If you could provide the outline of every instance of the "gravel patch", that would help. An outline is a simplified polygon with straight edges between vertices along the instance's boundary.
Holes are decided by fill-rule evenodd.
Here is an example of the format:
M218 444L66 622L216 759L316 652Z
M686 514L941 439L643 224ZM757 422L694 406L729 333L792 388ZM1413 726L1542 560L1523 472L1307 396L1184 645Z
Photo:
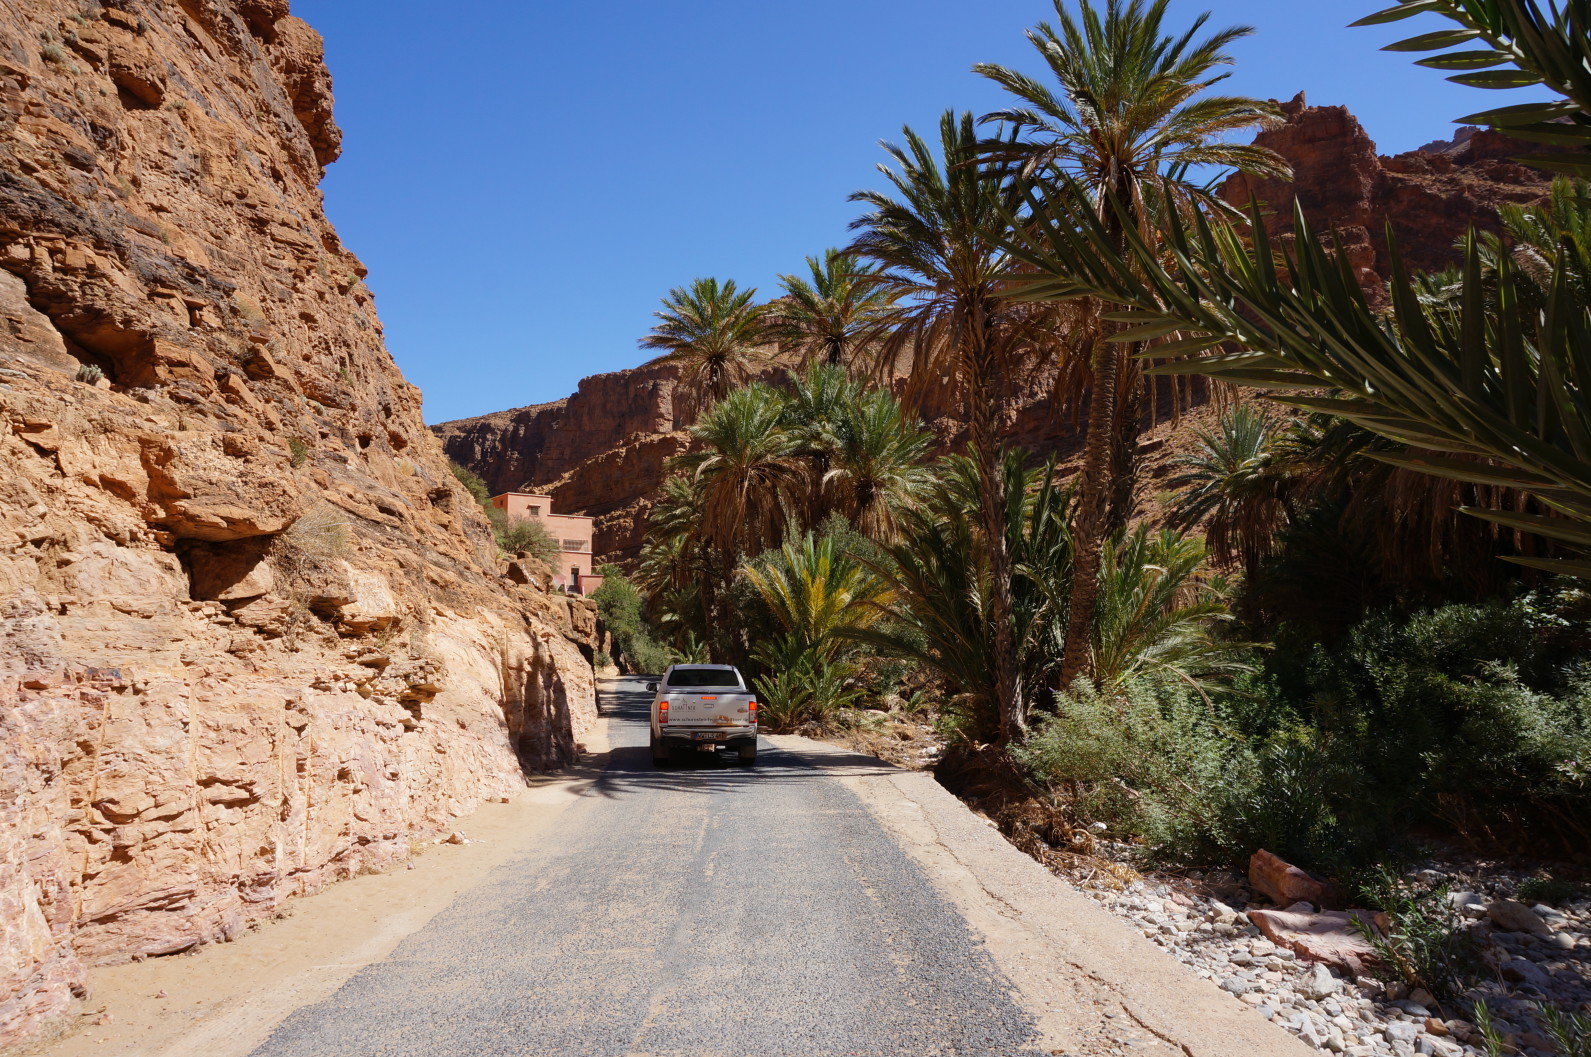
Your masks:
M1519 919L1515 896L1523 876L1492 868L1433 866L1415 876L1424 883L1448 883L1491 977L1468 990L1464 1001L1441 1005L1430 994L1366 977L1347 978L1268 941L1245 913L1267 905L1253 902L1240 877L1222 874L1147 877L1120 890L1092 889L1089 895L1133 925L1199 976L1208 979L1315 1048L1352 1057L1409 1057L1416 1054L1484 1057L1485 1051L1475 1025L1465 1018L1472 1000L1485 999L1505 1040L1526 1057L1552 1057L1552 1047L1540 1025L1537 1011L1546 1003L1568 1012L1591 1013L1591 903L1581 901L1554 908L1539 904L1525 907L1530 920Z

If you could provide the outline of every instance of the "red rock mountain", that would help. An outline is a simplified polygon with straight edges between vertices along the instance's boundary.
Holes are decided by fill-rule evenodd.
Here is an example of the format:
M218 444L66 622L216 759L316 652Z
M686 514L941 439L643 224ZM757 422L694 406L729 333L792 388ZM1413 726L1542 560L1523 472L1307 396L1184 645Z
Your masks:
M1495 230L1499 205L1543 198L1548 177L1507 159L1530 148L1490 131L1462 130L1455 141L1383 158L1359 122L1343 107L1307 107L1302 94L1282 106L1285 120L1258 135L1256 142L1279 152L1294 165L1293 181L1229 179L1222 191L1228 200L1244 208L1256 197L1274 213L1277 230L1290 231L1295 196L1313 222L1325 229L1335 226L1368 287L1376 291L1390 270L1383 228L1390 221L1411 268L1436 269L1453 259L1453 243L1472 226ZM450 458L478 472L493 490L525 489L550 492L559 511L594 515L596 552L618 560L633 557L641 544L648 510L664 477L668 458L685 450L694 412L679 392L677 374L668 366L652 365L583 379L577 393L565 400L434 425ZM1079 427L1068 408L1052 407L1047 377L1022 379L1008 437L1032 450L1068 455L1076 447ZM960 432L961 417L948 385L938 404L923 411L946 444Z
M1225 199L1243 209L1256 199L1269 210L1276 231L1291 231L1295 199L1317 230L1334 230L1369 288L1378 288L1391 272L1385 232L1389 224L1408 268L1414 271L1435 271L1455 261L1454 243L1471 228L1498 231L1497 213L1501 205L1541 200L1550 182L1548 175L1510 160L1540 149L1491 131L1463 128L1452 142L1434 142L1421 149L1390 157L1377 156L1374 142L1345 106L1309 107L1302 93L1282 106L1286 121L1257 135L1255 143L1278 152L1290 162L1295 173L1291 182L1232 175L1221 190Z
M294 895L403 858L476 804L524 786L524 769L563 763L593 719L591 607L506 579L483 515L451 475L440 444L422 424L420 398L387 355L364 269L325 219L318 182L340 147L319 37L276 0L29 0L0 5L0 558L0 1048L40 1030L85 992L84 965L229 939Z

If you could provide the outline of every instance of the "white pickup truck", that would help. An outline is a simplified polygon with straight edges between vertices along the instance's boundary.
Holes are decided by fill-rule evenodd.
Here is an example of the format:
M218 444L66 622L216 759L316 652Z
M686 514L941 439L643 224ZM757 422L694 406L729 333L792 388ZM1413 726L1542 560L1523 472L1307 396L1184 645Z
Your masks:
M650 716L651 747L654 763L666 764L673 751L736 748L740 762L751 764L756 760L758 728L758 704L737 668L728 665L682 664L670 666L658 682L649 682L646 688L654 693Z

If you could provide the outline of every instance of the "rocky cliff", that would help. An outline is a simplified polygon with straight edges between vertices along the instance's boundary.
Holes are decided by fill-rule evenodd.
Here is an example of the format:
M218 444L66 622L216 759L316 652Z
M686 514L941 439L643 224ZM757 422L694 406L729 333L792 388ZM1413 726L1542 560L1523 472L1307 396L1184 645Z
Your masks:
M1232 176L1222 188L1225 198L1244 209L1256 198L1273 214L1277 231L1290 231L1294 198L1322 230L1334 229L1375 297L1391 268L1383 229L1390 222L1411 269L1437 269L1454 260L1454 243L1470 226L1496 231L1499 205L1542 198L1549 178L1508 159L1529 148L1496 133L1467 129L1454 139L1393 157L1381 157L1360 123L1343 107L1309 107L1302 94L1281 106L1285 120L1259 134L1255 142L1280 152L1295 168L1291 182ZM617 560L633 557L641 544L652 499L664 478L667 459L685 449L694 412L679 399L676 374L667 366L648 366L586 378L569 399L433 426L451 458L483 475L494 492L525 487L551 493L558 511L595 516L594 549ZM1007 436L1013 443L1067 457L1077 446L1081 426L1069 409L1052 407L1047 377L1022 378ZM922 410L945 445L953 443L963 421L950 386L939 391L937 405Z
M1270 214L1276 232L1290 232L1295 200L1319 231L1333 231L1355 265L1365 286L1377 294L1392 268L1385 234L1389 225L1409 270L1436 271L1456 261L1455 242L1471 228L1499 231L1497 212L1504 203L1537 201L1544 197L1551 180L1547 174L1511 161L1512 157L1540 150L1490 130L1462 129L1453 141L1437 141L1417 150L1390 157L1379 156L1373 141L1355 117L1342 106L1310 107L1302 93L1281 106L1285 121L1258 134L1255 143L1275 150L1290 162L1295 173L1291 182L1232 175L1221 189L1224 199L1245 210L1257 199Z
M281 0L34 0L0 6L0 658L0 1047L40 1030L84 993L86 963L172 952L235 935L299 892L401 860L475 804L522 787L524 770L565 762L593 719L591 608L504 578L484 517L450 474L439 442L423 427L419 397L387 356L364 270L325 219L318 182L340 146L319 39Z

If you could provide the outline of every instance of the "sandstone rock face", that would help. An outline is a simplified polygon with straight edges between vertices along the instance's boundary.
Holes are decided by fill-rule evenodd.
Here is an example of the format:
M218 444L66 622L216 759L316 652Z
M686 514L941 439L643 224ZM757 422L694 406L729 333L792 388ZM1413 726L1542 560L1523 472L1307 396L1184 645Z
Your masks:
M558 512L594 516L593 552L608 558L631 558L640 548L652 499L667 475L666 459L687 449L689 438L685 431L696 419L696 401L680 386L678 369L668 364L652 364L582 379L577 392L565 400L444 423L432 427L451 459L479 473L493 493L517 489L548 492Z
M1392 271L1385 233L1389 223L1410 270L1438 270L1455 261L1454 242L1471 228L1498 231L1497 209L1507 202L1534 202L1544 197L1551 177L1509 160L1514 156L1540 150L1489 130L1462 130L1456 139L1392 157L1382 157L1357 119L1342 106L1310 107L1301 94L1282 106L1286 121L1257 135L1255 143L1276 151L1291 163L1295 176L1290 182L1235 175L1221 189L1224 199L1245 211L1256 198L1273 216L1274 231L1290 232L1295 200L1322 234L1335 228L1342 247L1348 252L1364 285L1376 291Z
M581 381L577 392L565 400L443 423L433 428L451 459L478 472L493 493L556 481L589 459L621 447L633 439L685 429L696 420L694 403L680 387L678 370L669 364L649 364L629 370L592 376Z
M340 145L319 38L278 0L31 0L0 11L0 597L0 1047L36 1032L84 992L84 965L229 939L294 895L408 857L412 843L448 832L452 818L523 784L524 770L561 765L595 719L590 657L597 634L589 603L548 595L532 578L508 579L478 508L452 478L439 443L423 426L419 398L388 357L363 268L324 218L318 181Z

